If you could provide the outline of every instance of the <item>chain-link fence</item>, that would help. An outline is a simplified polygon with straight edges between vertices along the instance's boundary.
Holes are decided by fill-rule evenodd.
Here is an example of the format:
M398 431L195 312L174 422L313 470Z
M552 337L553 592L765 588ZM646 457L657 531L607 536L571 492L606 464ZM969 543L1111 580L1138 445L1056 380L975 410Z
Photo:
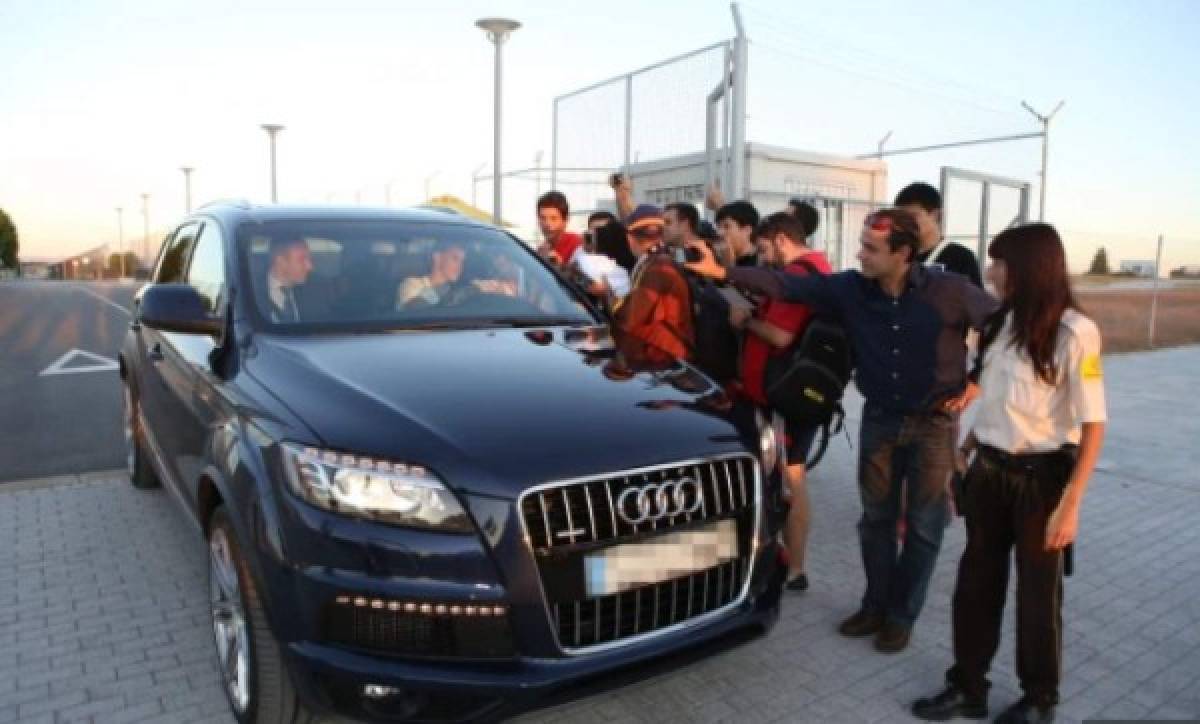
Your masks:
M652 162L703 152L707 153L706 166L716 170L718 157L727 158L731 141L733 109L731 65L734 57L733 41L722 41L557 97L553 105L553 144L550 183L571 195L573 215L584 215L598 208L611 208L611 193L606 178L613 172Z

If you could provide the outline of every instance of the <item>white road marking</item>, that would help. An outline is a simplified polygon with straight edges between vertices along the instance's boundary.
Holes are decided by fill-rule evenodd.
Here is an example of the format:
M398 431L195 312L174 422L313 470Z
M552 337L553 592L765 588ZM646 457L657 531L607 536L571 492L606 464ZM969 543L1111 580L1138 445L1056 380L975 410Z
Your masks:
M90 289L83 287L75 287L77 290L89 295L113 307L128 316L132 316L131 312L126 308L99 294Z
M115 360L79 349L72 349L63 355L51 365L39 373L39 376L47 376L104 371L114 371L119 370L119 365ZM70 367L66 366L77 357L82 357L93 362L92 364Z

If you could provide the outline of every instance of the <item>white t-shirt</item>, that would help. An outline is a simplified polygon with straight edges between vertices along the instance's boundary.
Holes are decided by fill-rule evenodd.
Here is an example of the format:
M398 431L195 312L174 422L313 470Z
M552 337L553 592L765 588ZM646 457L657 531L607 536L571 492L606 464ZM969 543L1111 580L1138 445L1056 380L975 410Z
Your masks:
M572 257L570 263L575 264L580 271L590 279L594 281L603 281L617 298L624 298L630 292L630 277L627 271L609 257L601 254L591 254L580 249Z
M1061 318L1054 357L1058 380L1048 385L1037 373L1025 349L1012 346L1011 315L986 351L980 383L981 393L972 432L980 443L1014 454L1054 451L1066 444L1079 444L1083 423L1106 421L1106 408L1101 360L1101 336L1094 322L1077 311L1068 309Z

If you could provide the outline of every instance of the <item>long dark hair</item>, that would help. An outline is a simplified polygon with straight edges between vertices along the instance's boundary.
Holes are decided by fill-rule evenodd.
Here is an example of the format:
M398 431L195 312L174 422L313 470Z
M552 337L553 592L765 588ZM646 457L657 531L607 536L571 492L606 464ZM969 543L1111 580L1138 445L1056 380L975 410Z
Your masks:
M1005 230L995 237L988 249L988 257L1004 262L1006 269L1006 289L995 290L1003 297L1003 304L986 325L982 343L985 348L996 337L1008 313L1012 314L1013 345L1025 349L1037 374L1048 384L1054 384L1058 374L1054 360L1060 320L1067 309L1080 310L1071 288L1067 271L1065 253L1061 238L1053 226L1043 223L1030 223Z

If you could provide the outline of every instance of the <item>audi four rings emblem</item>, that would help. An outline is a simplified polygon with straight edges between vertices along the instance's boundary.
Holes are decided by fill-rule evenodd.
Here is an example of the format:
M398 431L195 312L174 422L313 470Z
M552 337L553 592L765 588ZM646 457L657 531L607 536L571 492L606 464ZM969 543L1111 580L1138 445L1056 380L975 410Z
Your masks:
M627 488L619 495L616 506L619 517L627 523L633 525L656 521L680 515L689 515L698 512L703 505L703 494L699 483L695 479L685 477L677 480L670 480L656 484Z

